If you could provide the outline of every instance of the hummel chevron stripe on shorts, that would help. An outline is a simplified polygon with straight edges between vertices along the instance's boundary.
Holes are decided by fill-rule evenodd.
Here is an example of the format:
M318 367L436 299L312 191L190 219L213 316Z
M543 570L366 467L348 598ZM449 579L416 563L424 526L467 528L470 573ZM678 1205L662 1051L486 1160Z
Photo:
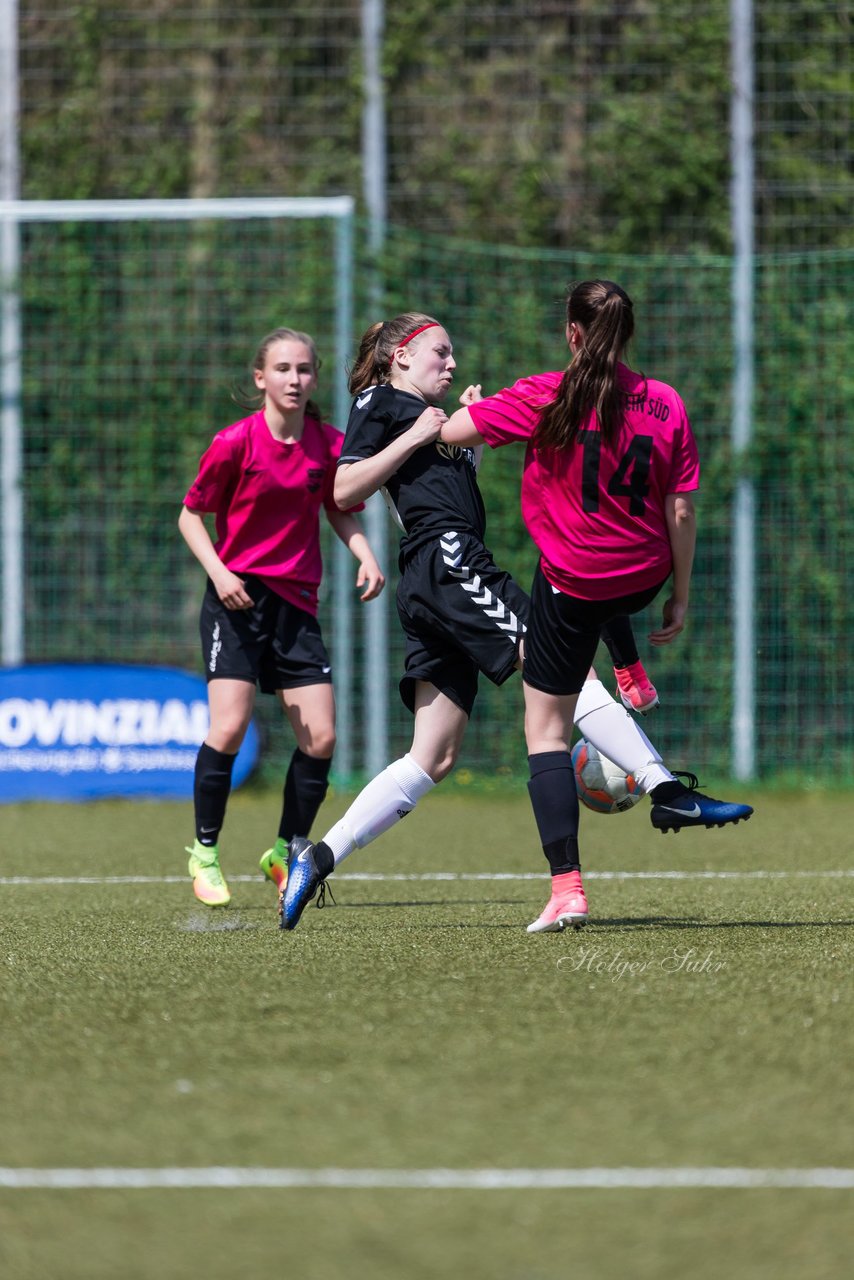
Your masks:
M486 587L477 573L461 563L461 545L458 533L450 531L440 537L440 545L444 562L448 567L450 576L458 579L463 590L470 594L473 603L479 606L487 617L493 619L500 630L522 635L526 629L512 610Z

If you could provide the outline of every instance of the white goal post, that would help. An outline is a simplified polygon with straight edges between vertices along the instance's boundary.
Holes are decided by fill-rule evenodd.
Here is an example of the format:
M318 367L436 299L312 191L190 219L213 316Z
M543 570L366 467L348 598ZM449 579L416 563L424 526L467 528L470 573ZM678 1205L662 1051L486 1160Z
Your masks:
M335 229L332 287L334 291L334 420L339 427L346 425L349 403L345 369L353 348L354 200L349 195L340 197L28 201L0 200L0 395L2 399L2 452L0 456L0 505L2 509L2 666L17 666L25 661L24 563L25 559L22 383L22 330L20 285L21 256L20 229L23 223L140 222L239 219L333 218ZM334 621L330 642L335 671L338 709L338 744L335 767L344 777L353 773L353 605L351 559L346 548L335 539L332 610ZM372 681L384 679L387 654L372 654ZM366 608L386 607L378 601Z

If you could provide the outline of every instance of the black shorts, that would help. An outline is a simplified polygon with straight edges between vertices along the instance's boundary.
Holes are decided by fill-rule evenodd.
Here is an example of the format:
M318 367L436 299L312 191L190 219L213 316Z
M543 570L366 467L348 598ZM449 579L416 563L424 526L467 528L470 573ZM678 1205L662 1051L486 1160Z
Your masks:
M663 588L666 579L655 586L630 595L608 600L587 601L554 590L538 564L532 585L531 610L525 641L523 680L535 689L558 696L573 694L581 690L594 659L603 625L618 615L635 613L647 606Z
M404 564L397 592L397 608L406 637L405 674L400 683L401 697L410 711L414 710L415 681L429 681L470 716L476 696L479 671L497 685L504 683L514 671L529 611L528 596L508 574L500 570L481 541L476 536L450 531L419 547Z
M253 608L243 610L230 610L223 605L209 579L201 608L200 632L206 679L236 679L258 684L262 692L269 693L311 685L331 683L331 665L316 617L286 601L258 578L247 575L244 579L247 592L254 602Z

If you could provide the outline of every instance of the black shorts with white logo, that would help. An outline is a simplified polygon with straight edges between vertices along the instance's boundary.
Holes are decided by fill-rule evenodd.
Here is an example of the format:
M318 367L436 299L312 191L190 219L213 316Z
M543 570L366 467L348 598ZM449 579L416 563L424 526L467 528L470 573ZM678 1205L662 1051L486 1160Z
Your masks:
M209 579L201 608L200 632L206 679L236 679L258 684L262 692L269 693L311 685L331 683L331 665L317 618L285 600L256 577L244 577L246 592L255 603L250 609L230 610L223 605Z
M589 601L570 596L554 589L537 564L532 585L531 609L525 641L523 679L532 688L558 696L565 696L581 690L593 662L603 626L617 615L634 613L646 607L661 590L666 579L652 588L614 599Z
M404 564L397 592L397 608L406 637L405 674L400 683L400 694L408 710L414 710L415 681L430 682L470 716L476 696L479 672L499 686L513 674L529 610L528 597L509 574L499 569L481 541L474 535L449 531L420 546Z

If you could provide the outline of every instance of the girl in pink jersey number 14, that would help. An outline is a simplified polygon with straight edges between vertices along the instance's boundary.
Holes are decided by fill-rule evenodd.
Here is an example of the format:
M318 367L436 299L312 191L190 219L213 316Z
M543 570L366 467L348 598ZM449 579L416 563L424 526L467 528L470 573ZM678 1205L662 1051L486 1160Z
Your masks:
M260 406L257 412L217 433L201 460L198 475L186 495L179 521L180 532L209 577L199 619L211 724L196 761L194 782L195 842L187 851L194 892L207 906L227 905L231 896L219 864L219 840L231 786L232 767L251 720L257 687L276 696L293 730L297 744L288 766L277 838L261 859L261 869L279 887L287 873L288 842L295 836L306 836L326 793L335 740L335 708L330 663L317 620L318 589L322 571L319 517L321 507L336 534L358 560L357 584L364 602L378 596L386 581L355 516L335 506L333 486L343 434L322 420L310 397L316 388L319 363L314 340L304 333L281 327L261 340L252 366ZM216 541L212 539L203 519L207 512L215 517Z
M578 802L569 748L577 701L605 625L615 616L640 611L656 597L672 574L672 587L664 605L662 626L649 637L654 645L670 644L685 627L695 543L695 516L691 494L700 484L697 448L684 406L674 388L631 371L621 360L634 329L633 304L624 290L612 281L591 280L574 287L567 301L566 338L573 356L567 370L529 376L493 396L476 400L454 414L440 432L443 440L456 445L527 443L522 488L522 517L541 555L532 588L531 612L524 653L525 732L529 756L531 803L552 877L551 898L528 932L555 931L585 924L588 911L578 852ZM677 780L657 786L651 794L663 828L669 812L679 825L721 825L751 816L751 806L726 804L701 794L692 775L689 788Z

